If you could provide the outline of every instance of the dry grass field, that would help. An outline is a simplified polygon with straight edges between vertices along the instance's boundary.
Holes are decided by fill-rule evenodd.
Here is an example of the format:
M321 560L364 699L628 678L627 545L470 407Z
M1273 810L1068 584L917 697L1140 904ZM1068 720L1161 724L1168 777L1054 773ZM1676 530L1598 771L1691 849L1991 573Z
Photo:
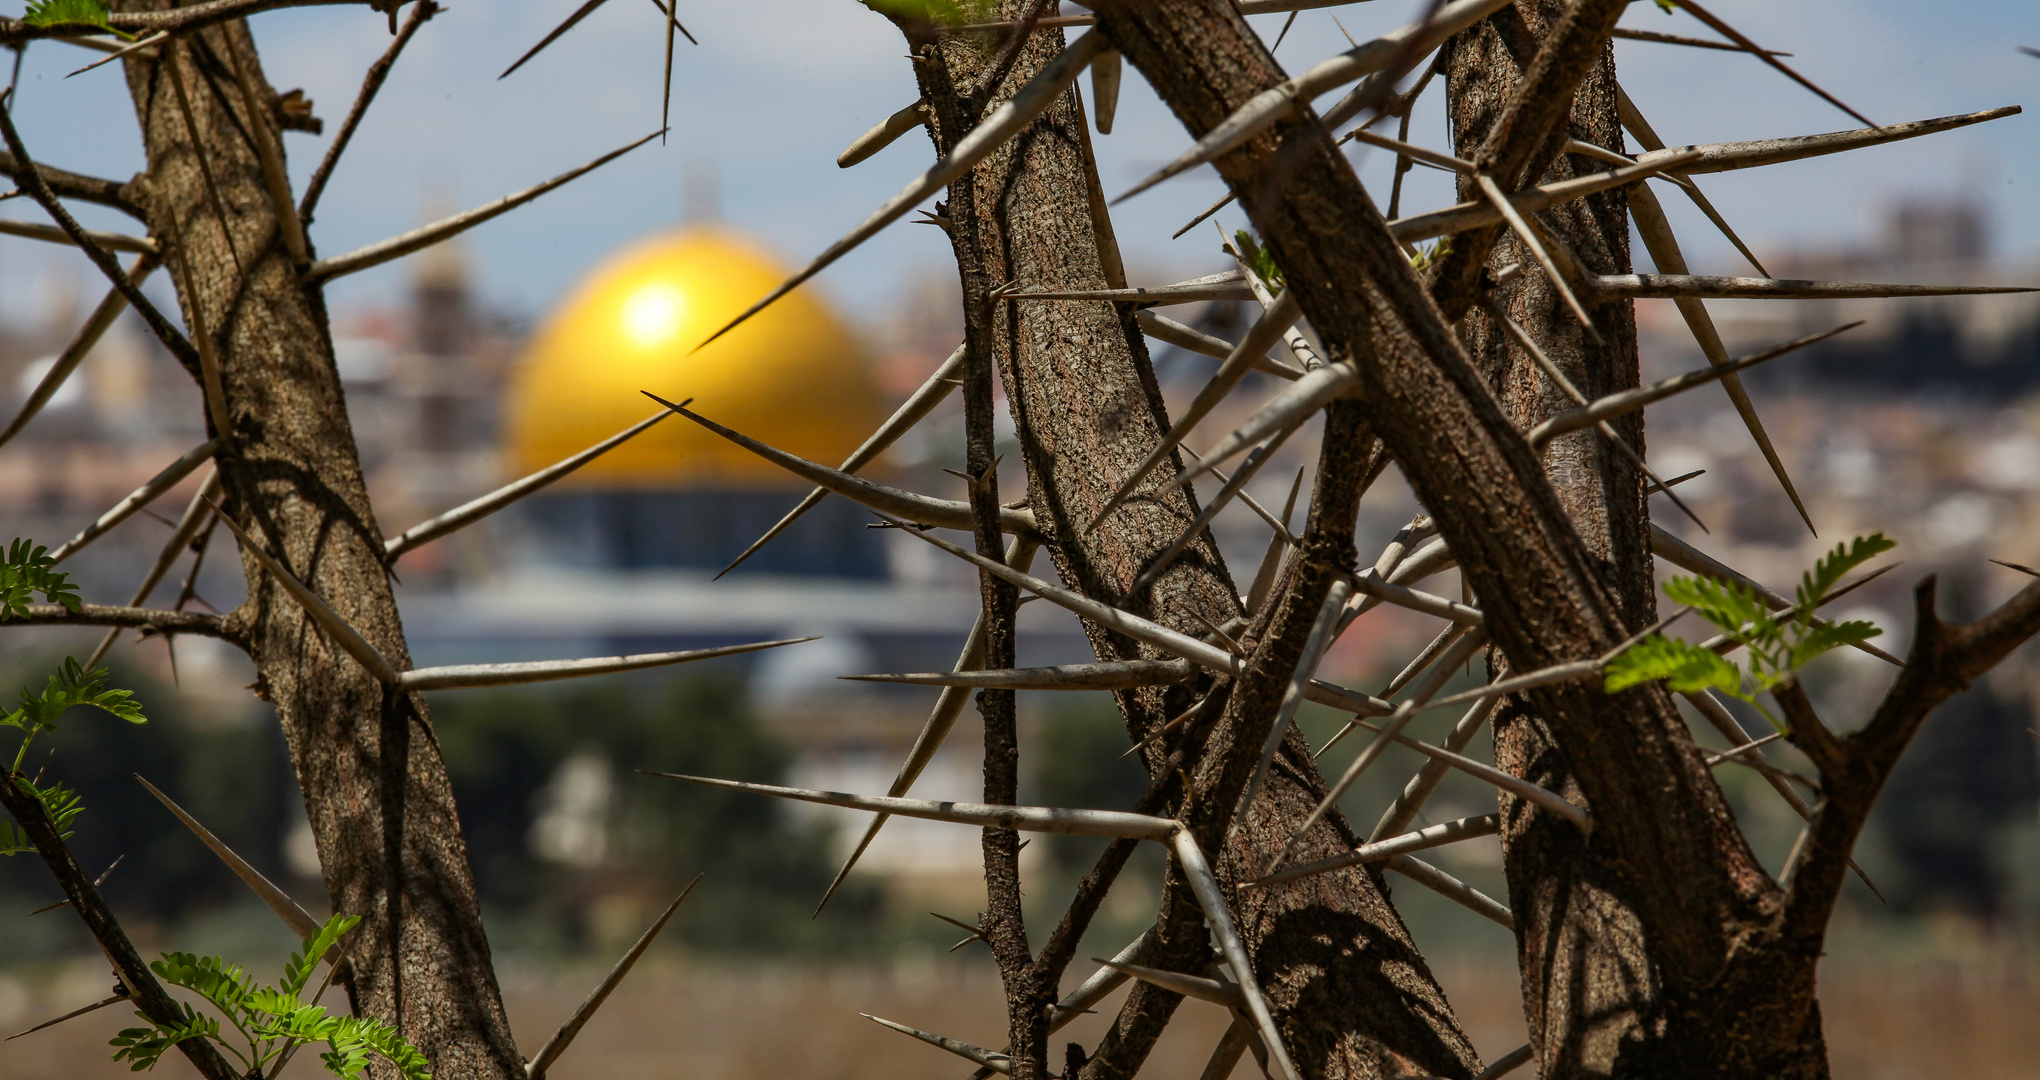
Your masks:
M982 1044L999 1044L1002 1020L995 977L983 958L827 968L690 962L670 957L646 961L552 1071L558 1080L699 1078L703 1080L962 1080L969 1068L940 1050L918 1044L859 1017L863 1011ZM1835 1075L1843 1080L2023 1080L2040 1072L2040 985L2034 965L1984 954L1880 966L1847 959L1830 967L1822 987ZM76 1080L123 1075L126 1069L107 1060L103 1041L126 1021L125 1010L111 1009L0 1046L0 1080ZM1524 1028L1511 972L1494 960L1444 960L1438 973L1482 1055L1493 1058L1521 1043ZM507 991L521 1046L537 1047L601 974L591 965L544 969L506 964ZM0 1018L12 1031L104 994L96 967L80 963L35 983L17 978L0 979ZM1143 1075L1187 1080L1196 1076L1222 1030L1224 1015L1211 1006L1187 1003L1184 1023L1172 1026ZM1081 1019L1065 1037L1093 1046L1110 1013ZM309 1052L286 1071L298 1079L324 1075ZM158 1070L172 1077L196 1075L173 1054ZM1235 1074L1243 1079L1255 1073L1249 1057Z

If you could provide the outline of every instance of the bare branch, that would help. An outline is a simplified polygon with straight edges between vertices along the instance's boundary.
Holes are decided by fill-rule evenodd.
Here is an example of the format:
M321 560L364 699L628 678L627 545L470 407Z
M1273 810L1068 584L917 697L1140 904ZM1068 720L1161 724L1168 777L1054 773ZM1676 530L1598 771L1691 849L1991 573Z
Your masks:
M131 197L126 185L116 181L83 175L47 165L35 164L34 171L57 197L88 202L116 209L139 221L146 223L148 214ZM0 151L0 173L22 184L28 172L22 158L11 152ZM9 20L0 19L0 28Z
M298 217L307 225L312 221L317 205L335 169L396 61L422 24L443 10L434 0L415 0L410 14L386 50L367 70L361 88L321 161L312 174L299 203Z
M1509 196L1509 202L1522 214L1528 214L1612 188L1636 184L1654 174L1673 171L1684 163L1700 160L1698 151L1687 151L1678 156L1524 189ZM1407 216L1387 223L1391 236L1406 244L1506 223L1494 202L1484 199L1418 215Z
M183 1018L184 1012L160 985L103 900L95 884L83 872L46 813L40 800L23 788L15 774L0 774L0 804L13 816L107 956L126 991L142 1014L153 1023L175 1025ZM176 1044L206 1080L241 1080L210 1040L195 1035Z
M71 236L59 227L0 218L0 233L66 246L78 246ZM121 234L87 230L86 235L107 250L152 255L158 255L158 245L152 239Z
M152 633L191 633L242 644L242 634L238 628L231 628L222 616L201 613L84 603L74 612L58 604L28 604L27 614L8 621L21 625L44 626L99 626L134 629Z
M490 203L340 256L318 260L309 267L307 274L312 281L324 281L371 268L442 242L531 201L641 146L663 133L656 132L539 184Z

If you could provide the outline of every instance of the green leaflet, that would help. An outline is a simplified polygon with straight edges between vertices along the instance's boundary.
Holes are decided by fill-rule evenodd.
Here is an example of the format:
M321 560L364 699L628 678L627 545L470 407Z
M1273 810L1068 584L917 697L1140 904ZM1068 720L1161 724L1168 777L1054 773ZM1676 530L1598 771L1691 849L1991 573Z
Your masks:
M55 783L47 788L38 788L28 778L16 776L11 782L39 800L61 839L67 839L74 834L69 825L85 810L80 799L71 789ZM24 854L37 851L26 834L12 819L0 820L0 855Z
M429 1062L396 1029L373 1019L328 1015L326 1007L301 999L320 958L360 921L356 916L334 915L291 956L276 987L250 984L243 969L215 956L169 953L150 966L166 983L197 993L220 1013L220 1020L200 1015L188 1004L178 1024L126 1029L109 1044L117 1048L113 1060L128 1060L136 1071L152 1068L169 1046L194 1035L211 1039L240 1061L248 1072L260 1073L299 1044L325 1042L330 1049L320 1055L330 1072L349 1080L363 1076L377 1055L394 1065L406 1080L431 1080ZM221 1018L233 1027L241 1039L231 1041L221 1036Z
M130 36L114 29L109 23L109 10L103 0L31 0L23 18L25 24L38 27L76 27L103 30L127 40Z
M1817 626L1811 617L1842 579L1852 571L1897 545L1879 532L1838 545L1801 578L1794 607L1774 613L1754 590L1737 584L1700 576L1672 578L1664 586L1667 597L1688 607L1747 649L1748 664L1744 667L1695 644L1655 634L1637 643L1610 662L1604 673L1604 689L1612 693L1661 678L1674 692L1689 693L1711 688L1753 705L1783 731L1783 726L1758 702L1758 696L1784 683L1793 673L1824 653L1878 636L1882 630L1863 620Z
M23 538L16 538L8 547L4 563L0 563L0 622L25 616L35 593L40 593L47 602L59 604L72 611L77 611L81 603L76 585L69 582L67 574L53 570L55 564L46 548Z
M1286 279L1270 252L1260 246L1246 230L1236 230L1234 240L1237 252L1256 276L1272 290L1277 292L1286 287Z

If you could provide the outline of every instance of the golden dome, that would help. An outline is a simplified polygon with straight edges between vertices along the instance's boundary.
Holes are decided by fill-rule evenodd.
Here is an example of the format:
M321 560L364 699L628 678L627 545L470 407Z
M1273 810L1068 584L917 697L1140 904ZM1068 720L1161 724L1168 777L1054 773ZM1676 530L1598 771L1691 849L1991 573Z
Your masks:
M513 472L527 474L591 446L653 413L658 407L639 392L645 389L677 402L691 397L699 414L789 452L833 466L849 455L885 418L862 351L833 313L807 287L795 291L696 353L695 346L791 274L747 239L721 228L692 227L644 241L613 257L587 277L544 323L512 378L506 405L506 449ZM564 483L603 487L778 486L798 483L787 473L682 417L672 417L583 467Z

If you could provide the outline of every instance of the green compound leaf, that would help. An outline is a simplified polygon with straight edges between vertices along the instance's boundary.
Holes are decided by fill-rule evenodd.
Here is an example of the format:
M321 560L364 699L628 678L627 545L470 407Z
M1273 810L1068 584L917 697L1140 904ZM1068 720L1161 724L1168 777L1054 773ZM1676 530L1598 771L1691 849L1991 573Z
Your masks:
M1619 655L1606 667L1604 689L1611 694L1654 680L1664 679L1673 691L1684 694L1714 687L1739 698L1743 697L1743 676L1737 666L1712 651L1686 641L1653 634Z
M111 1058L116 1061L128 1060L132 1071L151 1070L168 1049L187 1038L204 1037L218 1039L219 1021L198 1014L190 1005L184 1004L184 1021L174 1025L158 1025L124 1029L108 1043L117 1049ZM137 1018L147 1019L138 1012Z
M1858 537L1848 544L1839 544L1817 563L1813 571L1803 576L1797 591L1798 608L1799 612L1810 612L1816 609L1836 584L1851 571L1879 555L1896 547L1896 542L1879 532Z
M26 25L40 27L87 27L115 33L109 22L109 10L103 0L31 0L23 19Z
M55 563L46 548L24 538L16 538L9 546L4 563L0 563L0 622L27 615L27 606L39 592L47 602L59 604L71 611L79 610L81 603L76 585L69 582L67 574L53 570Z
M1788 653L1789 666L1795 670L1828 651L1847 645L1857 644L1880 635L1883 631L1868 621L1854 620L1846 622L1809 628L1791 647Z
M1776 631L1776 623L1769 609L1755 591L1744 586L1704 577L1677 577L1666 581L1664 588L1666 595L1675 602L1689 607L1725 632L1743 641L1763 640Z
M37 788L28 778L16 776L13 781L18 787L41 802L56 830L60 839L67 839L74 835L70 825L85 809L79 796L72 790L60 784L54 784L47 788ZM17 824L10 818L0 821L0 856L30 853L37 850Z
M33 695L25 687L20 693L21 708L0 716L0 725L23 729L32 737L37 733L57 730L57 721L73 706L95 707L131 724L147 723L147 718L129 690L105 688L108 670L101 666L88 672L73 658L67 657L40 695Z

